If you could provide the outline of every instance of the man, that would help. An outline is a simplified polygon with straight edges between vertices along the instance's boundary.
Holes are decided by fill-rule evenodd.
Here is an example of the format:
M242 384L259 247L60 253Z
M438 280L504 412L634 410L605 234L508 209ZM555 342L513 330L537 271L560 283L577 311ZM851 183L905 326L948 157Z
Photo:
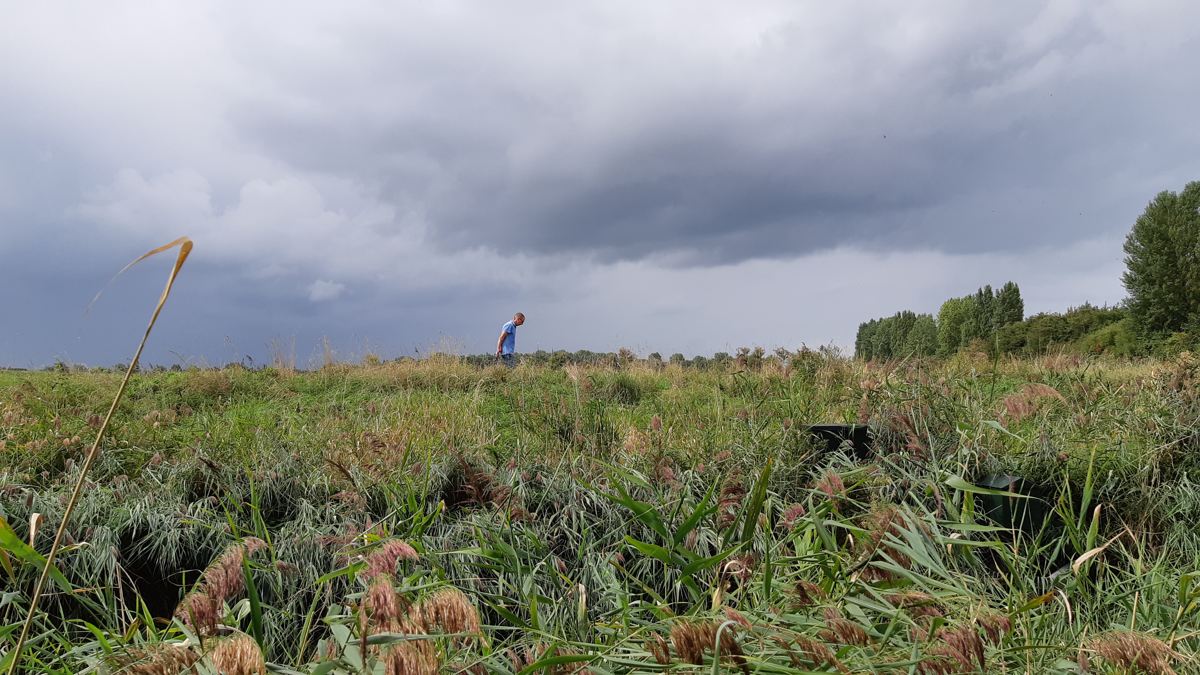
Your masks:
M506 367L511 368L515 367L515 344L516 328L524 323L525 317L523 313L518 312L514 315L513 319L503 325L498 341L496 351L496 356L500 358Z

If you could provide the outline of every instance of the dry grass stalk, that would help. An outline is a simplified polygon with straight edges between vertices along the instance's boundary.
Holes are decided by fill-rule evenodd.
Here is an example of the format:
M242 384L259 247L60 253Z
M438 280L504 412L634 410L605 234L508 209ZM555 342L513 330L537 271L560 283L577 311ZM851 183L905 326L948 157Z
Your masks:
M1154 637L1141 633L1130 631L1112 631L1096 636L1085 644L1079 651L1079 665L1086 673L1089 668L1089 652L1101 658L1110 664L1122 669L1146 673L1150 675L1175 675L1176 671L1172 667L1171 662L1179 656L1164 642Z
M224 675L265 675L267 671L264 657L257 643L250 637L246 635L238 635L233 637L217 640L208 655L214 669Z
M27 614L17 641L10 653L12 659L8 674L14 675L21 660L21 653L37 611L39 600L62 542L68 523L81 494L87 475L99 452L100 443L135 370L146 343L167 300L177 277L194 245L188 237L181 237L171 242L149 251L125 266L116 276L149 257L178 246L179 250L176 260L139 344L120 384L107 413L86 456L70 497L66 503L62 518L51 547L42 566L41 572L30 597ZM100 297L99 292L92 303Z
M119 662L115 672L125 675L175 675L197 673L193 665L201 658L193 651L172 643L158 643L143 649L131 650Z

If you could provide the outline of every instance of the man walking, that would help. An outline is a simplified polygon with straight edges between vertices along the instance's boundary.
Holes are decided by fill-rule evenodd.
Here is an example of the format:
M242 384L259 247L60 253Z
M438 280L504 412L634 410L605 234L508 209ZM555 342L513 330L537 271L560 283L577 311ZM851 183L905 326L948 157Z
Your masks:
M515 346L516 328L524 323L525 317L523 313L518 312L514 315L513 319L503 325L497 344L496 351L496 356L500 358L506 367L511 368L515 367Z

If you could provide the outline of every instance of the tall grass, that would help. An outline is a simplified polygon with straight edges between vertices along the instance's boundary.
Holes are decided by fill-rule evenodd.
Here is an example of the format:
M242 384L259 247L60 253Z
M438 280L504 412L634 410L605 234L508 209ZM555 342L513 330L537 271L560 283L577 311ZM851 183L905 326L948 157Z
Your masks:
M743 670L761 672L1188 672L1195 667L1200 596L1200 501L1193 490L1200 410L1191 386L1200 371L1191 358L1139 363L1091 361L913 362L880 366L824 355L778 368L693 370L670 366L477 368L449 356L293 374L235 369L135 375L113 422L114 453L99 456L59 563L71 591L53 594L30 642L27 667L48 672L187 665L282 672L519 672ZM36 554L50 545L45 528L26 546L30 513L56 514L79 472L78 448L64 443L80 433L112 377L103 373L0 374L0 509L9 593L0 604L0 632L26 610ZM868 461L825 451L802 430L807 422L861 422L875 428L876 451ZM987 488L982 479L1002 473L1022 479Z

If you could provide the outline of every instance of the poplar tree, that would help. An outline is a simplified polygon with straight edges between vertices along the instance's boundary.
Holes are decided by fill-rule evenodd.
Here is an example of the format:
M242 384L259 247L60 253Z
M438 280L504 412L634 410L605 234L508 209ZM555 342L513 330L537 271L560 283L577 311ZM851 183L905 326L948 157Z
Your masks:
M1123 283L1129 294L1128 307L1135 326L1148 335L1200 328L1200 182L1191 182L1179 193L1164 191L1158 194L1136 221L1124 244L1126 271L1123 276Z

